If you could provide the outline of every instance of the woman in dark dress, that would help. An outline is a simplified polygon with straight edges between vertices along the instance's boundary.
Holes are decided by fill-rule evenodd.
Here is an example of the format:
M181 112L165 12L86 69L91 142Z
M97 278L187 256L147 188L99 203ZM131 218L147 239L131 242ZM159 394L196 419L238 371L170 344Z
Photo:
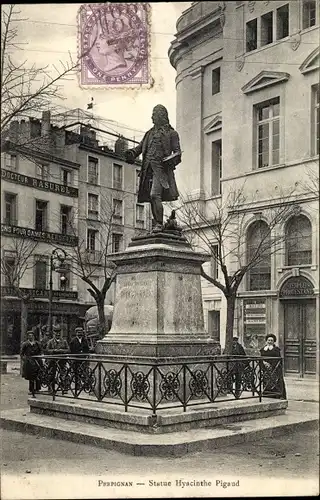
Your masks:
M262 372L263 380L263 396L270 397L281 399L286 399L286 389L283 374L283 370L281 360L281 350L275 345L276 337L273 333L266 336L266 344L260 351L261 356L265 358L275 358L273 359L266 359L263 363L263 374Z
M20 353L23 364L22 367L22 377L29 381L29 394L35 396L35 392L40 390L41 386L40 380L37 379L40 370L41 364L41 360L32 358L32 356L39 355L41 354L41 347L38 341L35 340L34 333L31 331L27 331L27 340L22 344Z

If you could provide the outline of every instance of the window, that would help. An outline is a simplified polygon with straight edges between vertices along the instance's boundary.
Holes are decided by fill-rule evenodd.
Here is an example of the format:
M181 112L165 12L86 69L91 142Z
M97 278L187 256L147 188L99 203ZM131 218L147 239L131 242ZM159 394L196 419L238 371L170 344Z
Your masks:
M113 218L115 223L122 224L123 222L123 204L122 200L117 199L113 199Z
M144 205L142 204L136 204L136 221L137 225L144 225L145 217Z
M92 229L88 229L87 232L87 250L90 252L95 252L97 248L97 231Z
M70 170L65 169L61 169L61 180L62 184L66 186L71 185L71 176L72 174Z
M315 155L319 155L320 154L319 145L319 137L320 133L319 120L319 89L320 91L319 85L315 85L317 86L312 87L312 124L313 134L312 132L313 140L312 148L314 156Z
M214 340L220 341L220 311L216 311L214 310L212 311L208 311L208 332L211 338L216 339Z
M302 9L302 19L303 29L306 29L315 25L316 23L316 1L314 0L303 0Z
M211 248L211 253L212 255L210 263L211 263L211 267L210 271L211 273L211 277L215 279L218 279L219 273L219 262L218 257L219 259L218 252L218 245L212 245Z
M17 169L17 155L13 154L6 153L5 156L5 168L6 168L12 171L16 171Z
M17 223L17 194L5 193L5 218L4 223L10 225L16 225Z
M122 242L123 237L122 234L113 233L112 236L112 252L115 253L119 252L121 250Z
M40 178L45 180L48 179L49 171L49 167L48 165L38 164L36 166L36 177Z
M261 46L264 46L273 42L273 11L261 16Z
M61 226L61 233L64 234L70 234L72 231L71 223L72 221L71 217L72 211L72 207L62 205L60 210Z
M47 264L46 260L42 260L40 259L36 261L35 266L34 280L34 285L36 289L46 289L47 285Z
M257 49L257 19L255 19L245 24L247 25L246 26L246 51L249 52L253 50Z
M47 209L48 203L44 201L38 201L37 199L36 204L36 205L35 227L36 231L46 231L47 225Z
M212 72L212 95L214 95L220 92L220 67L215 69Z
M99 213L99 199L98 195L88 193L88 218L94 219L98 219Z
M122 190L123 180L123 169L122 165L117 164L113 164L113 188Z
M277 9L277 40L287 37L289 34L289 4L287 4Z
M98 184L99 169L98 164L98 159L91 156L88 156L88 182L92 184Z
M211 188L211 195L217 195L221 194L221 188L222 166L222 143L221 139L216 141L212 142L212 162L211 173L212 177Z
M257 108L257 124L258 128L257 132L258 142L258 168L261 168L279 164L280 158L280 120L279 116L280 112L280 101L278 97L272 101L258 105Z
M247 264L252 264L247 274L247 280L248 290L252 291L257 290L269 290L271 286L271 239L270 230L267 224L263 221L256 221L250 225L247 234Z
M4 277L4 285L7 286L12 286L17 285L16 280L18 277L15 272L16 264L16 257L13 255L5 255L4 258L4 272L2 273Z
M291 217L286 226L286 264L289 266L311 264L312 258L312 228L309 219L303 215Z

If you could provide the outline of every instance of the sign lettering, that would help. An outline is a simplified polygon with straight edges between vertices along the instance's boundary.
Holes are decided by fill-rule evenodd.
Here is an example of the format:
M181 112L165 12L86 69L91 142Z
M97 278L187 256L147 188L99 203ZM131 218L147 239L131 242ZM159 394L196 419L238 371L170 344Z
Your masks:
M29 238L34 240L47 242L52 243L57 243L62 244L66 246L76 246L78 243L78 239L76 236L58 233L54 233L45 231L36 231L35 229L3 224L1 224L1 234L6 235Z
M293 277L290 277L282 286L278 295L283 298L288 297L308 296L314 294L313 286L311 282L306 278L302 276L297 276Z
M19 288L19 292L32 298L49 298L49 290L45 289L39 289ZM53 299L58 299L77 300L78 296L78 292L74 291L53 290L52 295ZM6 286L1 287L1 292L2 296L18 296L18 291L14 287Z
M1 169L1 179L18 184L42 190L61 194L67 196L74 197L78 197L78 189L71 186L68 186L31 177L14 172L10 171L6 169Z

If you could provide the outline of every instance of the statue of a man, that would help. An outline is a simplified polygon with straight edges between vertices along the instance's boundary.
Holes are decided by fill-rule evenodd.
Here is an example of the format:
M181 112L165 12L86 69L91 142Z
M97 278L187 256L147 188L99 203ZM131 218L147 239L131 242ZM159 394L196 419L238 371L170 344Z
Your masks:
M138 196L138 203L143 203L150 202L153 217L156 223L153 231L158 232L162 230L163 226L163 201L173 201L178 199L179 195L175 181L174 170L176 166L181 162L181 153L179 137L178 133L173 129L169 122L167 109L162 105L158 105L153 108L152 119L154 125L145 135L138 146L126 152L126 160L131 164L142 152L142 166L140 174L140 178Z

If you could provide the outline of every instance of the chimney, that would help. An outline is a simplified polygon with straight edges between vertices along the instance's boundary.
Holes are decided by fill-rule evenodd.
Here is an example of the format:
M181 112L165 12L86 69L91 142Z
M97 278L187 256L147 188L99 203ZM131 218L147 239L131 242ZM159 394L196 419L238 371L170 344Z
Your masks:
M42 115L41 128L41 136L48 136L50 132L50 111L43 111Z

